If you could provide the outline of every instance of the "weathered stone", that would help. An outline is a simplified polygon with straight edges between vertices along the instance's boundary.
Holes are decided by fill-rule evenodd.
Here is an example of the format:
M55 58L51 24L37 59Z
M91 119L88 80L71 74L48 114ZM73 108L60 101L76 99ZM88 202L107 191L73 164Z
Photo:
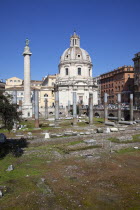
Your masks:
M110 131L113 132L118 132L118 128L110 128Z
M32 135L32 133L30 132L26 133L29 135Z
M56 137L62 137L64 135L60 134L57 134Z
M134 138L130 135L127 135L123 136L117 138L121 141L132 141L133 139Z
M136 127L135 130L140 130L140 127Z
M77 136L77 132L72 132L72 136Z
M92 133L88 132L85 132L85 135L90 135Z
M50 135L52 138L57 136L57 134L50 134Z
M69 132L65 132L64 135L67 136L72 136L73 133L70 131Z
M110 128L107 127L107 129L106 127L104 132L106 133L110 133Z
M87 144L90 144L95 145L96 144L96 140L90 139L89 140L85 140L83 141Z
M2 133L0 133L0 143L4 143L6 140L6 136Z
M103 129L101 128L97 128L97 133L103 133Z
M44 184L45 181L45 178L41 178L41 180Z
M68 117L64 118L67 120L74 119L72 117Z
M115 123L113 122L105 122L105 125L111 126L115 126Z
M0 197L4 196L3 195L3 193L1 189L0 191Z
M125 128L119 128L119 131L125 131Z
M131 125L134 123L131 121L119 121L118 123L120 124Z
M54 124L49 124L49 127L54 127L56 125Z
M14 170L13 165L11 165L7 167L9 168L5 171L10 171Z
M45 133L45 139L50 138L50 137L49 133Z

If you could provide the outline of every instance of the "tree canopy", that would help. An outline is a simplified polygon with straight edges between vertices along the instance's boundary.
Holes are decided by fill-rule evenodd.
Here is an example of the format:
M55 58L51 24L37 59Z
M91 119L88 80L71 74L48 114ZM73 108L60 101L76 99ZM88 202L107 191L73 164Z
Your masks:
M12 105L14 104L10 103L10 96L5 96L4 94L0 93L0 117L2 121L3 125L4 123L5 129L6 127L9 131L12 130L14 123L14 122L19 121L20 121L20 114L17 110L17 105Z

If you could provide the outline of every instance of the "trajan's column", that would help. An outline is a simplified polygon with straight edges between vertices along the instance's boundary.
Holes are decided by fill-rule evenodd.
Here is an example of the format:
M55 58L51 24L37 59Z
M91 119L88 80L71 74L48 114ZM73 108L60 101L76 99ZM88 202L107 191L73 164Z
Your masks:
M30 78L30 57L32 54L30 51L29 45L29 41L30 40L26 39L26 46L25 46L23 54L24 58L24 102L22 108L22 113L24 118L28 118L32 117L32 110L31 95Z

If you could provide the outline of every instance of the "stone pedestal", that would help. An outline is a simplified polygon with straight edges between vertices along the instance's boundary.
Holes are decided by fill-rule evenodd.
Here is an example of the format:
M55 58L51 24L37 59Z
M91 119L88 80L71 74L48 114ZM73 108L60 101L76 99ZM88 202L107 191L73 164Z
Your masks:
M32 104L31 103L29 104L23 104L22 107L22 117L25 118L31 118L32 116Z

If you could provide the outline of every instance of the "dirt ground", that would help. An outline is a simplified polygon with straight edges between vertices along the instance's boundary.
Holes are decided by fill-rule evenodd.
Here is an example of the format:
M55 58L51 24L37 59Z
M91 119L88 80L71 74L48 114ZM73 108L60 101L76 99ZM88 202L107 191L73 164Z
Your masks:
M0 188L4 194L0 199L0 210L7 209L23 209L56 210L67 209L71 210L76 209L88 210L97 209L105 210L112 209L140 209L140 149L140 144L139 140L140 132L139 130L132 130L128 128L127 130L121 132L105 134L106 133L99 133L87 135L64 137L48 139L40 138L29 140L21 147L23 151L22 155L15 157L13 150L7 152L0 160ZM126 135L132 136L137 135L137 141L114 142L113 140ZM14 171L6 171L7 167L12 164L14 168ZM85 140L95 140L94 142L90 143L85 142Z

